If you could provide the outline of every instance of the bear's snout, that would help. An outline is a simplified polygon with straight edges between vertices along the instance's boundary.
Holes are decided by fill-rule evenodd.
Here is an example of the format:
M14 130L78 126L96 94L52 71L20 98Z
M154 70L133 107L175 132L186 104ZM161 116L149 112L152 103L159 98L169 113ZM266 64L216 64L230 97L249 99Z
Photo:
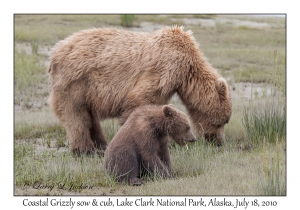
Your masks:
M187 133L186 132L185 138L184 138L186 142L195 142L196 140L196 139L193 133L191 131Z
M184 141L188 142L195 142L197 140L194 138L190 139Z

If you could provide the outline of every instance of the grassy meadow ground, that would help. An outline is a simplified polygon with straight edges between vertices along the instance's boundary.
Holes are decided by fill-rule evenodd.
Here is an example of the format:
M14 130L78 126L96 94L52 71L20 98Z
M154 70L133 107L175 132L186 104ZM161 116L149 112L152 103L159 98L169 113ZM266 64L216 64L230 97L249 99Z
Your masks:
M14 15L14 36L15 40L14 63L14 195L21 195L286 195L286 53L286 32L285 17L233 15L135 15L133 21L128 17L117 15ZM98 155L75 157L69 152L65 131L47 105L48 93L48 78L46 69L49 51L56 42L79 30L94 27L118 27L129 26L127 30L150 31L175 24L185 26L185 30L192 30L202 50L216 69L227 79L232 97L233 109L231 120L225 128L226 134L226 145L219 148L206 142L201 138L195 143L183 148L171 143L170 153L174 172L171 178L166 180L155 177L145 179L145 184L139 187L129 186L115 182L113 178L106 174L103 165L103 158ZM108 142L112 139L119 127L116 119L101 121ZM175 95L170 102L185 112L184 107Z

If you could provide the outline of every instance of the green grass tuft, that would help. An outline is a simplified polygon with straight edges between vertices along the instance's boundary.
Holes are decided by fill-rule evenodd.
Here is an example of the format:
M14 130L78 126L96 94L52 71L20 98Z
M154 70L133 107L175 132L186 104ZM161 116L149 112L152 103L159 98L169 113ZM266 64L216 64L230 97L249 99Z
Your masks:
M255 144L261 144L264 138L269 142L275 142L277 137L281 140L286 138L286 107L283 103L281 107L273 103L270 104L263 107L259 105L248 110L244 108L243 119L243 124L246 130L249 139Z
M134 18L135 20L135 15L131 14L125 14L120 16L121 21L121 25L125 27L131 27L133 26Z
M39 46L39 39L33 39L32 38L31 43L32 54L38 54Z

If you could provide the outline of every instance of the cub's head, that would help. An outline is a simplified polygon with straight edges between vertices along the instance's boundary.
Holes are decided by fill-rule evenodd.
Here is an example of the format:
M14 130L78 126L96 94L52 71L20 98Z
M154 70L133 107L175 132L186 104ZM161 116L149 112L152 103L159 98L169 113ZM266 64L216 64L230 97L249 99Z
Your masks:
M168 130L168 134L174 139L176 143L182 146L186 144L186 142L192 142L196 141L196 139L190 128L190 123L188 117L181 111L177 109L171 104L163 106L163 112L166 118L166 121Z

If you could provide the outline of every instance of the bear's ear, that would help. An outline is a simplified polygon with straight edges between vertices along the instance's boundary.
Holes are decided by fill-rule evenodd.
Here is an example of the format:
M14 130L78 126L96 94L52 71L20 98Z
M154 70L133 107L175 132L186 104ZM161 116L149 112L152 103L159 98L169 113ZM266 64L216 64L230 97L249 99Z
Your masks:
M171 104L169 105L164 105L163 108L163 112L166 117L170 117L174 115L175 111L175 109L174 111L175 106Z
M228 90L228 86L226 80L223 78L218 78L216 81L216 88L219 94L220 99L222 100L226 100L226 98L228 98L229 91Z

